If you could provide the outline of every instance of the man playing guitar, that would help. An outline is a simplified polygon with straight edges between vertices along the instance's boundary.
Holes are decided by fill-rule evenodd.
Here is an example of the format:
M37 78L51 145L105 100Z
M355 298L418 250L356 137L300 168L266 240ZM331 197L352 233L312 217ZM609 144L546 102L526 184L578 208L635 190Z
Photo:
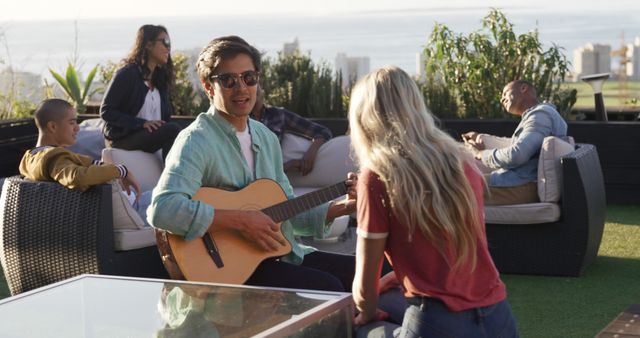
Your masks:
M303 235L322 237L329 233L331 222L336 217L353 213L355 209L355 174L350 173L347 180L348 198L335 202L329 202L297 215L279 225L262 211L249 208L234 210L214 207L215 202L209 204L193 198L202 186L234 191L244 188L256 180L266 178L278 183L288 198L294 197L292 188L283 170L282 155L278 138L262 124L248 117L256 101L256 90L260 74L261 63L259 51L236 35L213 39L200 53L196 68L204 89L212 103L208 111L199 115L193 123L179 134L166 160L165 168L153 194L152 202L148 212L148 220L154 227L182 237L187 241L198 240L212 230L230 230L238 234L264 252L275 251L290 242L291 252L283 256L266 259L260 263L245 284L266 286L341 291L350 291L354 273L355 259L351 256L316 251L312 248L296 243L294 236ZM234 260L226 258L224 265L234 264Z

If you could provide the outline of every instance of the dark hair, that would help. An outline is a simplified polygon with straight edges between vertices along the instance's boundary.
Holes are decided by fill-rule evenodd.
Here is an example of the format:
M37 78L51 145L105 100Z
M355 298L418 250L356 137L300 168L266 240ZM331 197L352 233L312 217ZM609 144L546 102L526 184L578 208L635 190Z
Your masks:
M256 48L250 45L243 39L237 36L225 36L212 40L200 53L196 65L197 73L202 81L209 81L211 76L214 74L221 61L233 58L239 54L245 54L251 58L256 71L260 71L261 67L261 54Z
M46 99L39 103L34 112L34 119L37 127L41 130L45 129L48 122L52 121L56 121L60 120L69 109L73 109L73 107L68 101L61 99L53 98L55 99Z
M151 70L147 67L148 55L146 47L148 43L155 43L158 36L163 32L168 34L167 30L164 26L158 25L151 25L147 24L140 27L137 32L134 45L128 55L122 61L124 65L134 64L140 67L144 78L148 77ZM167 90L172 86L174 79L174 70L170 53L166 64L161 66L156 67L150 80L154 86L162 90Z

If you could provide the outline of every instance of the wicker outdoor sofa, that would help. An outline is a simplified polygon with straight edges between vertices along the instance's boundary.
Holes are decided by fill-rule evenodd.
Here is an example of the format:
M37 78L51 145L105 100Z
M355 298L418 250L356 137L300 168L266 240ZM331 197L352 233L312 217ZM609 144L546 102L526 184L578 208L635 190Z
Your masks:
M577 144L574 151L560 158L562 176L560 208L561 212L560 219L556 222L537 224L496 224L488 221L486 226L490 252L498 270L502 273L572 276L581 276L597 255L603 232L606 210L606 202L603 178L597 151L594 145L587 144Z
M84 273L164 278L168 278L155 245L138 249L123 251L115 251L112 212L111 186L107 184L96 186L83 193L67 189L57 183L28 181L16 176L5 179L0 206L0 259L11 293L16 294ZM596 147L588 144L577 144L575 150L561 157L559 161L563 178L561 186L560 215L559 221L534 224L500 224L487 222L487 236L492 257L501 273L580 276L597 255L604 225L606 206L603 179Z
M55 182L35 182L26 180L18 176L5 179L2 196L0 200L0 260L11 294L13 295L78 275L87 273L145 277L168 278L156 246L124 251L115 251L114 244L111 186L107 184L95 186L85 192L70 190Z

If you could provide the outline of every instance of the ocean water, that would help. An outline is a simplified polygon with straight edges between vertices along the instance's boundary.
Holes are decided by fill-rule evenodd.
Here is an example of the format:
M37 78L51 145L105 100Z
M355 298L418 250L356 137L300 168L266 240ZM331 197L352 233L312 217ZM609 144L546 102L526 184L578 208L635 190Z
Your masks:
M488 8L467 8L469 9L405 10L378 12L374 11L326 16L256 15L123 19L108 19L25 22L0 22L0 58L6 66L11 65L14 70L22 70L49 77L48 68L62 70L76 54L85 72L99 62L118 61L126 55L132 45L137 28L144 23L163 24L168 28L174 51L190 51L196 53L213 38L224 35L233 34L241 36L264 52L266 56L275 57L284 43L298 39L302 52L308 52L315 61L333 65L336 54L342 52L350 56L369 56L371 69L393 64L412 74L416 73L416 55L427 43L435 22L446 24L456 33L468 33L481 27L481 20L488 12ZM540 38L547 47L554 43L564 48L569 61L573 60L573 50L590 42L611 44L613 49L620 47L620 36L623 31L628 42L640 34L639 11L602 6L602 10L585 12L564 10L555 12L550 10L503 8L518 34L538 28Z

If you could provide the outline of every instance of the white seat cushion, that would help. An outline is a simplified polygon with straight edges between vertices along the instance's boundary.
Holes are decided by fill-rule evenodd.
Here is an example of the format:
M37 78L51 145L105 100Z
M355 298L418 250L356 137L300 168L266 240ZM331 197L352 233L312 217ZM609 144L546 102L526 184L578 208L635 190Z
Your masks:
M561 211L559 205L555 203L536 203L512 205L489 206L485 206L485 222L493 224L531 224L555 222L560 219Z
M303 176L299 173L287 173L295 195L299 196L324 187L346 180L347 174L349 171L356 172L357 168L350 154L350 136L340 136L331 139L319 148L313 170L308 175ZM284 133L282 142L283 156L284 163L293 159L299 159L304 155L311 143L311 141L302 137L288 133ZM334 220L331 227L331 232L327 235L325 239L334 240L345 231L349 223L349 216L341 216Z
M146 226L144 221L133 207L118 182L114 180L115 181L110 182L112 187L112 200L113 222L113 226L114 230L122 230L120 229L135 230L142 229Z
M557 203L560 199L562 190L562 172L560 162L561 157L574 151L573 145L557 137L549 136L544 139L541 149L538 165L538 178L537 182L539 199L543 202Z
M148 153L141 151L132 151L113 148L105 148L102 152L102 159L105 163L124 164L129 171L133 172L141 187L141 192L144 193L150 191L154 188L158 181L162 171L162 163L156 154ZM117 251L123 251L137 249L156 245L155 235L153 228L145 225L144 220L134 211L131 217L133 220L136 216L143 224L136 229L121 223L125 216L117 216L117 211L114 207L114 246ZM123 199L122 204L129 202Z
M146 227L138 230L122 229L118 230L114 230L114 245L116 251L121 251L132 250L156 245L156 240L155 236L154 229L150 227Z
M136 178L140 184L141 192L150 191L156 186L162 172L163 164L156 154L148 153L138 150L126 150L114 148L105 148L102 152L102 159L105 163L122 164L126 166L128 170L133 172Z
M283 156L283 162L285 163L289 161L301 158L306 152L310 145L311 145L312 141L308 139L291 133L285 132L282 137L281 145Z
M357 171L357 168L350 154L350 136L340 136L331 139L320 147L318 151L313 170L307 175L303 177L299 172L287 173L292 187L314 187L319 188L328 186L345 180L349 171ZM299 136L287 133L285 133L282 140L283 158L285 162L292 159L298 159L302 157L310 145L310 141Z
M569 143L557 137L549 136L544 139L541 149L538 167L538 193L541 203L520 204L515 205L485 206L485 222L493 224L530 224L549 223L559 221L561 214L560 206L556 203L560 200L561 195L562 175L560 163L560 158L574 150L573 142L573 138L568 138ZM498 148L505 143L503 139L499 138L488 138L484 140Z

